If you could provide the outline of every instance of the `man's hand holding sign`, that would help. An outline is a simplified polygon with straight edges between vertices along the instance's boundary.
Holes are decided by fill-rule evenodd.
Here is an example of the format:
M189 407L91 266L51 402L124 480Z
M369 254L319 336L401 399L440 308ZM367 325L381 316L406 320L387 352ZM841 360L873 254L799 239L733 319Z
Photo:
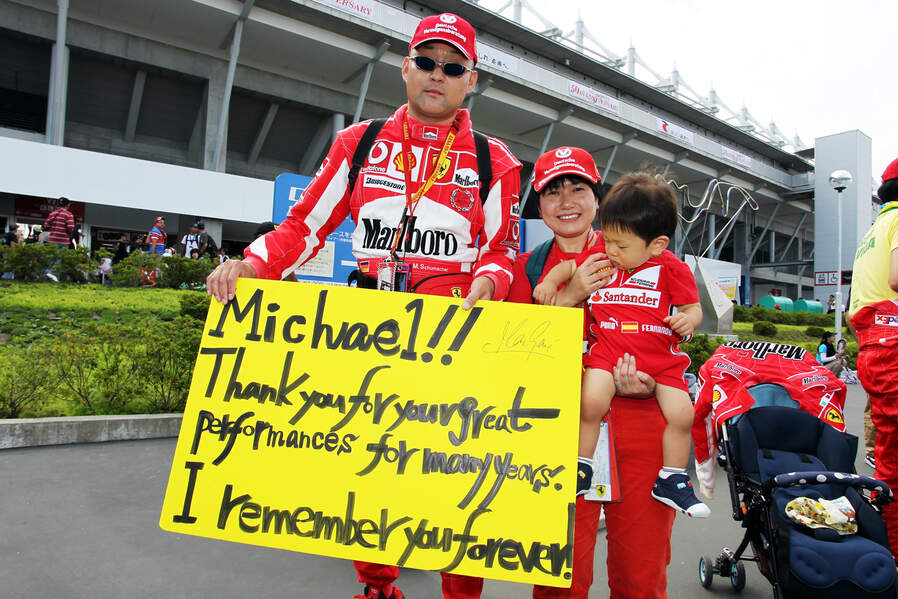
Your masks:
M574 472L568 466L575 449L581 345L582 316L578 311L482 301L466 312L457 299L243 279L237 282L235 298L227 304L211 304L159 525L169 531L318 554L524 582L569 586L572 554Z

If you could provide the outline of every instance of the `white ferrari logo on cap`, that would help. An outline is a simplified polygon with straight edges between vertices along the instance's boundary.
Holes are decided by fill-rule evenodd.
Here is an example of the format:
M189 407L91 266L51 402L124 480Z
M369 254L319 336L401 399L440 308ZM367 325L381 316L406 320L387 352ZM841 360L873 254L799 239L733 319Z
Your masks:
M439 17L442 22L449 24L455 23L457 21L457 17L453 15L449 14L443 14Z
M573 151L569 148L559 148L555 153L556 157L561 159L569 157Z

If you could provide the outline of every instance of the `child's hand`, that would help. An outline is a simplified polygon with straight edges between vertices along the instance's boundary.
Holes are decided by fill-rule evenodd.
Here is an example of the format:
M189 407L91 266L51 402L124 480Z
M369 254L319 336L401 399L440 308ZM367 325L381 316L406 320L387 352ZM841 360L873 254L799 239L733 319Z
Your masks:
M673 331L682 337L686 337L694 332L694 326L691 320L687 314L683 312L679 312L675 314L667 317L663 320Z
M605 254L592 254L584 260L582 264L577 268L569 284L570 292L581 300L589 297L597 290L605 286L616 272Z
M555 302L558 291L556 287L543 281L536 286L533 292L533 298L538 304L545 305L555 305Z

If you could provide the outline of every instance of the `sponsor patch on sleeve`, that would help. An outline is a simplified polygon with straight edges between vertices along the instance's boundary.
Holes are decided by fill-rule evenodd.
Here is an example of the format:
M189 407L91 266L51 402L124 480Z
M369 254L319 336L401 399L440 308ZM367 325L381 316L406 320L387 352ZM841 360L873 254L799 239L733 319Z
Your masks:
M874 324L876 325L898 327L898 315L883 314L877 313L874 317Z

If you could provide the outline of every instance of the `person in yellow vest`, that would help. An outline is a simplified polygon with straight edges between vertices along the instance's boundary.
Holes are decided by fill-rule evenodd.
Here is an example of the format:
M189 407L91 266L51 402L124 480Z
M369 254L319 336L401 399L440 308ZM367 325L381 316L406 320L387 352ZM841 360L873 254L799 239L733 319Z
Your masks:
M894 489L898 489L898 379L895 375L895 366L898 362L898 159L894 159L885 170L877 194L882 204L878 216L858 247L854 263L848 315L850 324L856 332L859 344L857 363L858 376L870 399L872 420L876 430L874 453L876 477L886 482ZM883 511L893 556L898 557L898 505L892 504Z

